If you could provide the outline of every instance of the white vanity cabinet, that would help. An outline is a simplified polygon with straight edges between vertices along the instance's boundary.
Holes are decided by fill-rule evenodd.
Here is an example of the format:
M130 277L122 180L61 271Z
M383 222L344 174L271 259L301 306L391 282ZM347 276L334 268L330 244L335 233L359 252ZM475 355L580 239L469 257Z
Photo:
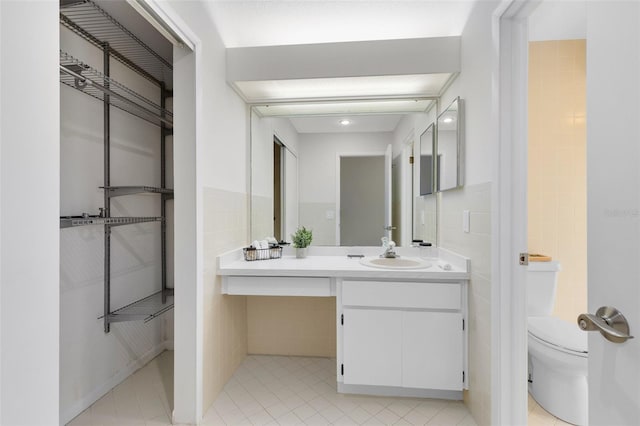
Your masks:
M340 375L342 379L341 390L348 393L374 393L394 395L443 397L458 399L465 387L466 333L464 321L466 314L466 281L440 282L414 282L358 280L343 280L339 286L339 304L340 320L338 333L341 343Z

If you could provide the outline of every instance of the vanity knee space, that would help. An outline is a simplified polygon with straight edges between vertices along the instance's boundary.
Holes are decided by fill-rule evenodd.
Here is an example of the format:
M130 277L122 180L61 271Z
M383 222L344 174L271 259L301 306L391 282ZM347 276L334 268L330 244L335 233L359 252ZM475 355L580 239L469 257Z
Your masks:
M438 282L349 280L337 281L338 347L337 362L339 392L405 396L436 397L454 399L462 399L462 390L467 388L467 332L466 321L467 303L466 296L467 280Z

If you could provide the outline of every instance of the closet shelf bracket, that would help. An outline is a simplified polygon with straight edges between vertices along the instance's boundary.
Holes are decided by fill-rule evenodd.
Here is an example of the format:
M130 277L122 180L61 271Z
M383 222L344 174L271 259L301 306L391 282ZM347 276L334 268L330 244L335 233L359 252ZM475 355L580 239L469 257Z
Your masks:
M173 289L166 290L157 292L151 295L109 313L107 317L110 323L116 322L139 321L147 322L172 309L174 305ZM103 319L104 315L98 318ZM165 300L163 304L163 297Z
M108 196L113 198L114 197L137 194L149 193L150 194L161 194L165 195L167 199L173 198L173 189L153 187L147 186L111 186L107 187L100 187L108 192Z
M106 225L117 226L126 225L149 222L162 221L165 219L161 217L111 217L89 216L64 216L60 218L60 228L67 228L80 226L97 225Z

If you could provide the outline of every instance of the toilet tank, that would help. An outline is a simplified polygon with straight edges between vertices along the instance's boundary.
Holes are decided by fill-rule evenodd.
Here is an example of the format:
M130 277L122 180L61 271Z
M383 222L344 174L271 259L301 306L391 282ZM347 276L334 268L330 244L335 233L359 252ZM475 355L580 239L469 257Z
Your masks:
M527 269L527 316L547 316L551 315L555 303L558 272L561 270L559 261L551 261L547 262L529 262Z

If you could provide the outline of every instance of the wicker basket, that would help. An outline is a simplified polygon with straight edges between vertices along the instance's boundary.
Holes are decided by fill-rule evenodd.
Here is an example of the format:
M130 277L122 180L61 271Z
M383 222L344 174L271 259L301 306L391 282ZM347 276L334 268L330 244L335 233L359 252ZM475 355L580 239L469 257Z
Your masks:
M262 249L258 249L251 246L243 249L244 257L245 260L248 261L265 260L281 258L282 256L282 246L271 246L270 248Z

